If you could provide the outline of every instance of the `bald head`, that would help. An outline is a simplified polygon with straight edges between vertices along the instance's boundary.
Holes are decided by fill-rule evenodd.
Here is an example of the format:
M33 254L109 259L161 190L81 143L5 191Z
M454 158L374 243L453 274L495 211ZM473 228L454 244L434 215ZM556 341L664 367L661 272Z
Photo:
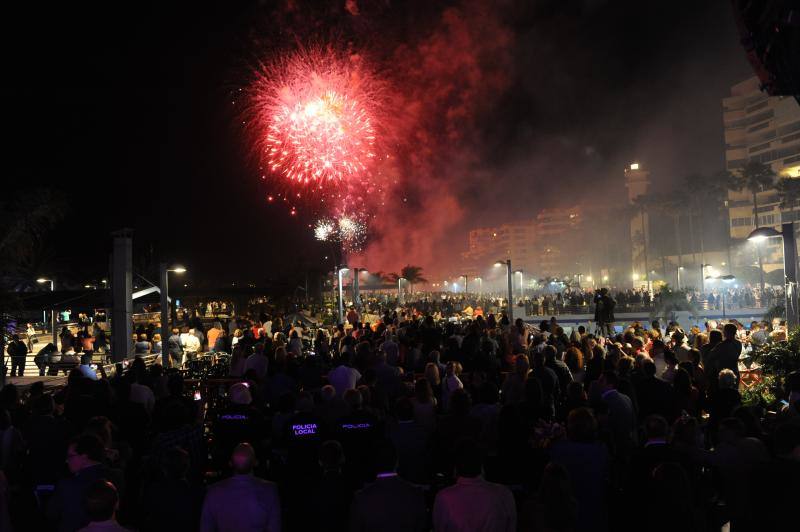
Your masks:
M231 466L236 474L250 474L256 465L257 463L255 452L252 446L248 443L241 443L236 446L232 454L231 461Z

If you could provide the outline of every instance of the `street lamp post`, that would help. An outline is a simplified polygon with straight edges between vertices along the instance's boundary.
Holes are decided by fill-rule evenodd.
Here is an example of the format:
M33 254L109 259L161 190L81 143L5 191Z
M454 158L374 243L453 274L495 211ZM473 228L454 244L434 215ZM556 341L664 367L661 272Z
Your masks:
M521 298L525 299L524 298L524 286L523 282L524 282L523 274L523 270L515 270L514 273L518 275L519 275L519 283Z
M797 262L798 258L796 241L794 231L793 222L789 222L781 224L781 232L769 227L763 227L757 228L748 236L748 240L759 242L771 237L780 236L783 240L784 265L785 287L785 300L787 327L798 327L798 314L796 288L797 286Z
M340 324L344 323L344 307L342 279L342 273L349 270L349 268L345 266L340 265L337 269L338 282L339 298L339 310L338 323Z
M681 289L681 271L685 269L684 268L683 266L678 266L677 270L677 290L680 291Z
M407 280L403 277L398 277L397 281L398 283L398 305L402 305L402 297L401 282L405 280Z
M56 327L56 311L53 303L51 310L51 330L53 345L58 347L58 337ZM37 279L37 283L43 284L46 283L50 283L50 291L54 293L54 280L50 279L42 278Z
M466 274L462 274L464 275L460 276L464 278L464 294L466 295L468 292L468 277Z
M166 263L160 263L160 282L161 286L160 291L161 321L162 345L162 365L165 369L169 366L168 357L167 341L171 333L170 320L171 316L168 292L169 287L168 282L168 276L170 272L181 274L186 272L186 269L180 266L176 266L170 269Z
M709 267L712 265L710 264L701 264L700 267L700 274L701 292L701 296L704 292L704 279L705 275L704 272L705 268Z
M514 320L513 311L512 274L511 261L509 258L504 261L500 260L495 263L495 267L499 267L505 265L507 270L508 306L508 314L509 322L513 324Z
M368 273L367 269L359 268L353 268L353 298L355 306L359 306L361 302L360 294L359 281L359 277L360 273Z
M476 277L474 280L479 283L478 294L479 299L482 293L482 278L480 277Z

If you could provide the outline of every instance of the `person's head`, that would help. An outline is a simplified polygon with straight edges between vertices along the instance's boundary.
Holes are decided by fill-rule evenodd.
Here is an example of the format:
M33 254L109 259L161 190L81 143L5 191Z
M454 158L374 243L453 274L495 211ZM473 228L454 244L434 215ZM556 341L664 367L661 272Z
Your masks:
M734 417L730 417L722 420L719 427L719 439L721 443L733 443L744 437L746 433L746 427L742 420Z
M110 420L104 416L95 416L88 420L85 429L85 433L97 436L106 448L111 447L112 441L112 426Z
M666 440L669 433L669 425L666 419L659 415L650 415L645 420L644 427L647 440Z
M310 392L306 391L301 391L298 395L295 405L295 409L299 412L308 413L313 412L314 408L314 402L313 397Z
M642 362L642 371L646 377L652 377L656 375L657 368L654 361L650 358L644 358Z
M32 414L40 416L50 416L54 414L55 407L53 399L51 395L40 395L33 400L32 407Z
M718 382L718 387L721 389L736 389L737 383L736 374L731 370L726 368L719 371Z
M557 348L553 345L548 345L544 347L543 351L546 362L553 362L556 358L558 353Z
M594 441L597 428L597 423L591 411L587 408L580 407L573 410L569 413L567 420L567 436L571 441L588 443Z
M342 446L337 440L329 440L322 443L319 450L319 464L324 472L328 472L341 470L345 462L345 458Z
M576 347L571 347L567 349L564 357L564 361L572 373L579 371L583 369L583 355L581 351Z
M460 388L453 391L450 396L449 405L450 412L455 416L467 416L471 407L471 399L468 393L463 389Z
M360 410L363 403L363 399L362 395L358 390L354 389L349 389L344 392L343 397L344 402L349 406L351 410Z
M117 490L113 484L103 479L98 479L90 485L86 493L85 500L85 504L87 515L91 522L101 522L113 519L119 503L119 498Z
M615 371L607 370L600 375L599 383L603 390L616 389L619 381L619 379Z
M146 342L147 340L147 335L145 334L139 334L138 337L138 341L141 342Z
M75 474L84 469L101 463L105 455L105 450L102 442L96 435L90 434L84 434L72 440L68 446L67 453L67 464L71 473Z
M336 390L334 386L327 384L321 388L320 392L320 396L323 402L329 402L333 400L336 396Z
M515 373L519 376L525 378L528 374L530 368L527 355L522 354L518 354L514 361Z
M666 365L673 367L678 364L678 359L676 353L670 350L664 351L664 360Z
M735 339L736 335L737 335L738 329L736 325L732 323L724 324L723 331L723 335L726 340L730 340Z
M244 382L239 382L231 386L229 392L231 402L236 405L249 405L252 401L252 396L248 384Z
M719 343L723 340L723 336L722 332L718 329L713 329L708 332L709 342L707 342L711 345L715 345Z
M684 331L676 330L677 331L673 332L671 337L674 343L678 345L682 344L686 338L683 332Z
M250 474L257 465L258 464L255 452L252 446L248 443L239 443L234 449L231 458L230 464L235 474L243 475L244 474Z
M464 438L457 441L454 450L454 459L456 474L459 477L474 478L478 476L482 473L483 463L483 456L480 447L474 439L470 438Z

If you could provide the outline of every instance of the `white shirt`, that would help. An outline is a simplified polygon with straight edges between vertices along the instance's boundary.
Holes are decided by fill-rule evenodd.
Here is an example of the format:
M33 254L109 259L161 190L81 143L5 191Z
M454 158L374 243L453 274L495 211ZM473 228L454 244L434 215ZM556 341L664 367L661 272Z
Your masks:
M328 379L329 383L336 389L337 395L341 397L347 389L355 389L356 384L361 377L361 374L356 369L344 365L340 365L329 372Z
M190 333L182 333L180 336L182 345L183 345L185 351L192 352L198 352L200 349L200 342L198 338L194 335Z

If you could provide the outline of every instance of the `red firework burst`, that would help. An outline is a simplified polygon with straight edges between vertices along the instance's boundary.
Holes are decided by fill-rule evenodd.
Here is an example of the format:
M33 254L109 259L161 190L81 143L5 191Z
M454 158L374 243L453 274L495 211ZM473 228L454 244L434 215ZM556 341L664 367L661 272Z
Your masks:
M379 83L362 67L360 57L319 50L305 50L291 54L263 67L257 76L252 95L254 115L253 127L263 166L271 173L285 178L292 186L302 185L309 192L325 193L328 185L336 185L332 192L341 194L340 182L356 180L362 183L368 181L372 163L376 156L377 145L376 122L379 107L378 103Z

